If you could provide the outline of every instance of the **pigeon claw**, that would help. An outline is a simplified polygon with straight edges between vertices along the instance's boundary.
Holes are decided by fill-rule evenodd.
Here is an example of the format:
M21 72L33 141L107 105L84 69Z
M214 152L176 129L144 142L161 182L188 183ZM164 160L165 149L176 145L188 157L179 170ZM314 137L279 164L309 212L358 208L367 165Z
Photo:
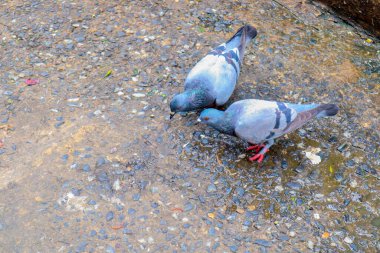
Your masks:
M251 162L256 161L259 163L260 163L262 162L264 158L264 154L259 154L261 153L257 154L256 155L249 158L249 159Z
M266 146L263 144L259 144L257 145L253 145L248 147L247 150L247 151L254 150L255 153L257 153L264 147Z

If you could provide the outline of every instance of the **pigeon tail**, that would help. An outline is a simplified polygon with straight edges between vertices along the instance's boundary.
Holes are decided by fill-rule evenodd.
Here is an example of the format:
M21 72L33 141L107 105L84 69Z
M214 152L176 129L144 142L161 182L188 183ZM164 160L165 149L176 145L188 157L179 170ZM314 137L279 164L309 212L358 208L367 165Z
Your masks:
M296 117L283 131L284 134L291 132L301 127L311 119L315 117L319 117L332 116L336 115L339 109L338 108L335 104L323 104L316 107L316 108L305 111L298 113Z
M226 50L230 50L234 48L238 48L239 50L240 58L243 56L246 45L250 42L250 40L257 36L257 31L253 26L249 25L243 25L226 43Z
M339 109L337 105L333 104L323 104L316 108L319 112L318 111L317 117L321 117L334 116L338 113Z

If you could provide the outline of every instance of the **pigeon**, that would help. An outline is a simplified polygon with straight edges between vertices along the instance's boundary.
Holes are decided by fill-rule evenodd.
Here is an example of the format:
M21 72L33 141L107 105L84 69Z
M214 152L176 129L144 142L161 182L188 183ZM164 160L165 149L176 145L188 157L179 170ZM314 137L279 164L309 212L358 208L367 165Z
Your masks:
M256 29L249 25L245 25L238 30L228 41L220 45L214 49L198 62L189 73L185 81L185 92L175 95L170 103L171 119L176 112L187 112L199 109L224 105L232 94L237 82L246 45L257 35Z
M236 136L252 144L247 150L254 150L257 154L249 158L250 161L256 161L261 163L269 149L274 143L274 139L291 132L301 127L312 119L316 117L333 116L337 114L339 109L336 104L298 104L252 99L246 99L234 103L229 106L226 111L222 111L211 108L203 110L198 121L206 124L214 128L223 133Z

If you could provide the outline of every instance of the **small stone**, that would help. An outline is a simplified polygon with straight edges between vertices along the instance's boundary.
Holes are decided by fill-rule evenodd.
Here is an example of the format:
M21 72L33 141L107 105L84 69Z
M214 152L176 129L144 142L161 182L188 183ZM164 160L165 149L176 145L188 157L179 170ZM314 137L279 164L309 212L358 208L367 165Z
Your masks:
M106 247L106 253L115 253L115 250L112 246L108 245Z
M122 38L120 37L125 37L126 35L127 34L123 31L119 31L117 34L117 37Z
M135 201L139 201L140 199L140 194L136 193L138 194L133 194L132 199Z
M294 231L290 231L289 234L290 237L295 237L295 232Z
M119 179L117 179L113 184L112 188L116 191L120 190L121 188Z
M79 253L84 252L88 244L88 242L84 241L82 241L78 246L75 251L77 253Z
M345 242L349 244L353 243L353 240L349 237L345 237L344 239L344 243Z
M215 228L214 227L210 227L208 233L210 236L215 236L216 232Z
M228 248L233 252L237 252L238 248L236 245L233 245Z
M96 205L96 201L94 200L89 200L88 203L90 205Z
M313 242L309 240L307 243L307 247L312 250L314 247L314 243Z
M187 202L184 207L184 211L187 211L185 212L191 211L194 207L192 203L191 202Z
M346 143L344 143L340 145L337 149L339 152L343 152L348 146L348 144Z
M279 238L281 241L288 241L290 238L286 235L280 235Z
M303 187L302 186L300 183L296 182L290 182L285 185L294 190L299 190Z
M280 192L282 192L284 190L283 186L279 185L277 186L275 186L274 190Z
M106 215L106 221L111 221L114 217L114 213L111 211L109 211Z
M283 160L281 163L281 168L283 169L287 169L288 168L288 164L286 160Z
M63 121L61 121L59 122L54 125L56 129L57 128L58 128L66 122Z
M74 196L80 196L81 192L81 190L76 188L72 188L71 192L72 192Z
M88 172L92 169L90 167L88 164L84 164L82 168L83 171Z
M266 247L271 247L272 245L273 244L269 241L261 239L257 239L252 243L256 244Z
M63 161L67 161L69 157L69 156L70 155L66 154L61 157Z
M105 164L106 163L106 159L103 157L99 157L96 162L96 166L98 167Z
M137 98L141 98L147 96L145 94L141 93L133 93L132 96Z
M208 194L209 193L217 191L217 189L215 185L214 184L210 184L207 189Z

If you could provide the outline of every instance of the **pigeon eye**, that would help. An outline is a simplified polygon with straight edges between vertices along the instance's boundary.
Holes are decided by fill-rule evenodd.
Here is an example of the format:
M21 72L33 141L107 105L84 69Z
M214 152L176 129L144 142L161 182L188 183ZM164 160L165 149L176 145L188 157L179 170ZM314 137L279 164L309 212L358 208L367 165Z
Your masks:
M204 117L204 120L208 121L209 119L209 117Z

